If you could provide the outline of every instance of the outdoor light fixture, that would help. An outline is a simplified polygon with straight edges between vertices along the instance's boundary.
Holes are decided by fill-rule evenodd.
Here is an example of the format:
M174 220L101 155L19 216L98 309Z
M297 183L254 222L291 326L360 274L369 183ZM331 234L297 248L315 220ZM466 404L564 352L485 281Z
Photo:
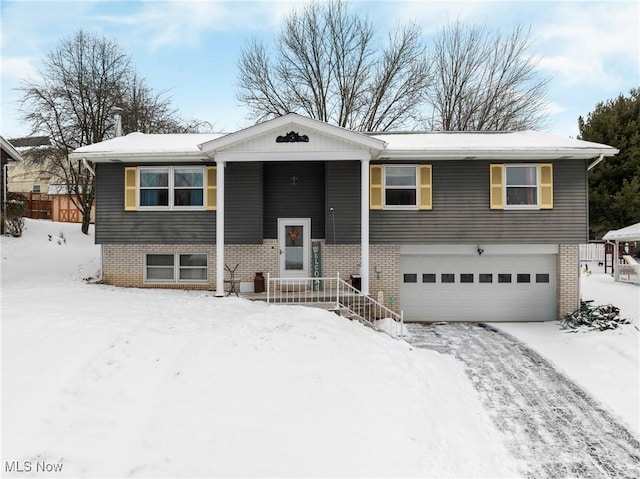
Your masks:
M479 245L477 249L478 255L482 255L484 251Z

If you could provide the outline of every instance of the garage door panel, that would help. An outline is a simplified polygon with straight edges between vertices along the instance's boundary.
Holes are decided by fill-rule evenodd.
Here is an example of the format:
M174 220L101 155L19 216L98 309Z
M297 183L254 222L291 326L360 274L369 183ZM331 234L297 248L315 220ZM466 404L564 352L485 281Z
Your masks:
M416 275L417 283L400 283L400 303L407 320L430 321L530 321L553 320L556 314L555 255L522 255L509 256L443 255L401 255L401 282L406 274ZM499 282L508 278L511 282Z

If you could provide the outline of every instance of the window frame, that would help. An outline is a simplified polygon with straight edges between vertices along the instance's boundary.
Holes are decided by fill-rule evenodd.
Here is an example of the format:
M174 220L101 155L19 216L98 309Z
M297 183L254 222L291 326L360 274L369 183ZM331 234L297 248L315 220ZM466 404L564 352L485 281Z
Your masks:
M504 163L503 192L503 200L504 210L537 210L541 209L541 171L540 164L534 163ZM536 203L528 205L510 205L507 201L508 197L507 192L509 187L516 188L534 188L533 185L508 185L507 181L509 168L535 168L536 176L536 183L535 187L536 197Z
M209 284L209 254L205 252L178 252L174 253L160 252L146 252L144 255L144 283L148 284ZM172 267L173 275L172 279L148 279L148 258L150 255L169 256L173 257L173 265ZM196 255L205 257L205 267L187 266L181 266L181 256L191 256ZM205 269L205 279L182 279L180 274L183 269L193 270L196 269ZM168 269L170 266L157 266L157 268L163 268Z
M383 183L382 187L383 201L383 209L388 210L418 210L420 205L419 194L420 182L418 165L404 164L393 164L391 165L383 165ZM414 173L414 183L413 187L409 186L394 186L396 185L388 186L387 183L387 168L398 168L413 169ZM387 205L387 189L402 190L414 190L414 205Z
M207 209L207 172L205 166L193 165L182 165L180 166L138 166L136 170L136 197L137 209L141 211L202 211ZM141 205L141 191L145 189L154 189L141 187L141 174L145 171L151 170L166 170L168 175L168 205L145 206ZM183 169L200 170L202 177L201 186L195 188L179 187L175 187L175 178L176 170ZM175 192L176 190L191 189L198 189L202 190L202 205L175 205Z

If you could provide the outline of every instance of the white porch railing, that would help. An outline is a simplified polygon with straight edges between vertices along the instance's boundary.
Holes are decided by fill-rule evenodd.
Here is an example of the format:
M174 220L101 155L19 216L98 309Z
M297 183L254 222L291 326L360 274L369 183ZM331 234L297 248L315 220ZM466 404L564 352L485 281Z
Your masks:
M385 332L393 337L398 338L405 335L402 311L397 313L355 288L350 284L340 278L339 273L334 277L300 278L273 278L267 272L266 285L267 303L305 304L323 307L349 319L355 319L376 329Z

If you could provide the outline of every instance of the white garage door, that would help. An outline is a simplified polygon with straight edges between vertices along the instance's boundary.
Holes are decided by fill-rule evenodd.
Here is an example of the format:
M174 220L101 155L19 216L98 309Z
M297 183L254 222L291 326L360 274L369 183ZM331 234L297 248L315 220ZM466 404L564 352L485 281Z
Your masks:
M401 273L400 302L406 321L544 321L557 319L556 283L556 255L441 255L401 255Z

